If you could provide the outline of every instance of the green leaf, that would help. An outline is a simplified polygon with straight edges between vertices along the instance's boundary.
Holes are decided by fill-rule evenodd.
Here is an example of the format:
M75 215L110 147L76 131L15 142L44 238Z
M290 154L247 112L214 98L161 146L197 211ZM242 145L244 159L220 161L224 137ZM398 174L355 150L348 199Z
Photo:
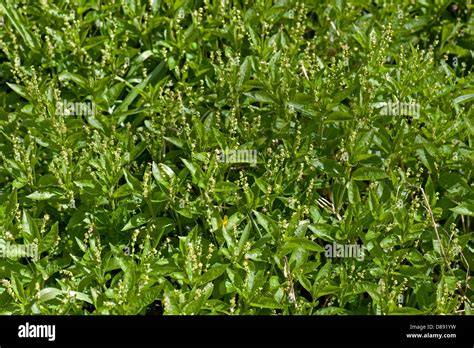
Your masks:
M93 302L89 295L86 294L81 292L74 291L70 291L69 294L70 296L74 297L79 300L92 304L93 304Z
M372 299L376 304L381 305L383 301L382 302L382 297L380 294L380 290L377 284L366 282L362 282L357 285L361 287L361 289L362 289L369 294Z
M461 215L474 216L474 203L468 202L464 202L460 204L453 208L450 208L450 210L456 213Z
M63 294L62 290L56 288L50 287L40 289L39 296L40 301L45 302L54 299L59 296Z
M244 60L240 67L239 72L239 78L237 82L237 88L241 88L244 83L249 79L251 70L250 67L251 66L250 62L251 56L247 56Z
M125 197L132 194L134 191L127 182L126 184L122 185L117 189L114 191L113 196L114 199Z
M258 91L256 92L248 92L244 93L249 99L250 102L273 103L274 103L274 101L272 97L266 92L262 91Z
M249 223L248 222L244 229L240 238L237 249L238 251L238 255L241 256L244 249L244 247L249 237L251 228L251 224Z
M41 253L48 250L54 245L57 240L59 236L58 226L58 222L55 222L48 233L42 238L39 247L39 253Z
M324 307L326 308L321 308L314 312L314 315L335 315L342 314L346 313L346 310L344 308L336 307Z
M215 188L215 192L223 192L227 194L229 194L235 192L239 190L239 186L233 183L229 182L217 182Z
M175 175L175 174L171 168L166 165L162 163L157 164L153 161L152 168L152 173L156 181L161 184L167 188L169 188L170 182L169 184L169 180L176 176Z
M27 45L31 50L37 51L39 46L38 46L36 38L31 34L26 25L26 21L17 10L15 6L5 6L2 1L0 4L0 12L5 13L6 15Z
M181 159L185 165L189 170L192 176L194 177L197 171L197 167L192 163L185 159L181 158Z
M411 307L396 307L392 309L388 314L393 315L422 315L425 313L418 309Z
M165 283L162 283L161 285L155 286L152 287L143 291L142 292L139 297L136 298L136 302L133 304L140 310L149 305L160 298Z
M222 275L226 270L228 266L227 264L215 264L205 273L200 277L197 283L198 286L208 283L216 279Z
M23 211L22 220L23 236L28 243L34 242L32 240L38 236L38 230L37 226L35 222L31 217L26 210Z
M352 175L353 180L359 180L357 181L366 180L378 180L383 179L388 177L384 170L378 168L370 167L362 167L355 170Z
M335 232L336 232L334 228L326 224L322 223L319 223L315 224L310 224L308 227L314 234L323 240L331 242L335 241Z
M226 228L228 229L226 230L232 231L235 225L236 228L246 217L243 213L239 212L236 212L231 216L229 217Z
M146 214L141 213L132 217L122 229L121 231L126 231L132 229L134 229L145 224L149 222L151 218Z
M78 180L73 183L78 187L82 189L89 188L90 188L94 189L95 187L94 182L91 180Z
M177 64L176 61L173 56L169 56L171 57L168 57L167 64L169 69L172 70L176 67Z
M425 166L431 173L434 173L435 171L435 163L434 159L425 148L419 148L421 149L417 149L416 152L418 155L420 159Z
M29 99L26 89L23 87L15 84L9 83L7 82L6 84L19 95L24 98L27 99Z
M254 307L264 308L271 309L282 309L285 307L284 306L275 301L273 298L263 296L259 298L258 298L257 302L251 302L250 305Z
M59 82L60 81L72 81L76 83L79 86L83 88L87 88L88 84L86 79L79 75L66 71L65 71L58 75Z
M26 197L33 200L47 200L58 197L58 193L57 192L45 191L36 191L26 196Z
M335 111L328 115L324 122L327 123L340 122L344 121L348 121L353 120L353 116L346 112L339 111Z
M267 233L274 238L277 238L278 231L275 222L273 221L268 217L262 214L255 210L252 212L254 213L257 220L258 224L262 226Z
M123 169L123 173L126 180L126 181L130 187L132 189L137 193L141 194L143 190L142 183L132 175L131 175L129 171L125 169Z
M454 104L462 104L469 101L474 100L474 93L470 93L472 94L466 94L458 97L453 100Z
M180 149L183 149L185 145L185 142L181 139L174 137L163 137L165 140L174 145Z
M160 77L164 70L166 65L166 61L162 60L144 80L129 92L129 93L114 113L120 114L121 112L126 111L130 104L136 99L139 94L139 91L142 91L146 86L150 84L154 84ZM122 116L118 119L118 123L123 122Z
M16 274L12 273L10 277L11 281L12 288L17 297L23 302L24 300L24 290L22 282L20 281L18 276Z
M317 252L324 252L325 250L323 247L305 238L288 238L282 248L285 249L290 249L301 248Z
M390 248L398 244L399 243L399 239L397 235L393 234L391 234L387 236L380 242L380 246L385 249Z
M75 237L76 242L81 250L82 252L86 253L88 249L87 247L79 238Z

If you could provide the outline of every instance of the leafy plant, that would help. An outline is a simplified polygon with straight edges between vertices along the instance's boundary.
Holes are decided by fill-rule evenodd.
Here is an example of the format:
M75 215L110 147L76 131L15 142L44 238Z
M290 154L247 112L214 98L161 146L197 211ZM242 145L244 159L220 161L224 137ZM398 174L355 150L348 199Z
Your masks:
M5 314L431 314L471 314L474 258L474 188L473 184L474 82L472 75L474 24L471 0L459 5L448 2L323 1L142 1L45 1L0 0L0 252L0 313ZM329 257L327 249L339 245L363 247L362 257ZM32 247L37 255L25 255L20 245ZM221 156L229 148L239 158ZM248 161L247 154L257 153L256 162Z

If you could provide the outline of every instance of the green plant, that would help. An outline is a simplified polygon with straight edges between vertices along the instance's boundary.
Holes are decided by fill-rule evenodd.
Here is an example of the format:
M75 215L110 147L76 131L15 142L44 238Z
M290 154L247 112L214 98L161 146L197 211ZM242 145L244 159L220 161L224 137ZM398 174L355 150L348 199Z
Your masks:
M474 81L472 73L474 25L471 0L455 7L447 1L389 3L382 1L261 1L124 0L120 1L26 1L0 0L0 81L0 240L11 245L33 245L39 257L22 256L11 247L0 260L0 313L5 314L401 314L471 314L472 293L474 189L473 185ZM325 247L334 244L364 246L364 257L327 257ZM257 153L257 162L223 160L222 153L226 149ZM418 106L408 113L403 106Z

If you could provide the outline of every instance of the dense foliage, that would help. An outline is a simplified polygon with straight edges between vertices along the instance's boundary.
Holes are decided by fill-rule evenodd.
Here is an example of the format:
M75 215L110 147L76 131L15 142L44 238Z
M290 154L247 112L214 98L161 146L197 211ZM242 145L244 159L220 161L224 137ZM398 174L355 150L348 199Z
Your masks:
M0 314L393 314L470 314L474 296L470 272L474 266L474 146L474 79L471 71L474 55L474 21L471 2L335 0L331 1L89 0L0 0L0 251ZM364 252L358 256L326 252L337 245L351 245ZM252 164L244 156L256 154Z

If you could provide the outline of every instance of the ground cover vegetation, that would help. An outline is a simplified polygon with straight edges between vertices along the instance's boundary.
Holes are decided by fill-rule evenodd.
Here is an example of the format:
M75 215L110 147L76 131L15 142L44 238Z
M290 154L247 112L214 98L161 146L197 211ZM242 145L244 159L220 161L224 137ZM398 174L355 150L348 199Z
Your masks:
M0 0L0 287L0 314L301 314L471 314L474 297L471 273L474 267L473 104L474 21L471 1L396 1L336 0L332 1L68 0Z

